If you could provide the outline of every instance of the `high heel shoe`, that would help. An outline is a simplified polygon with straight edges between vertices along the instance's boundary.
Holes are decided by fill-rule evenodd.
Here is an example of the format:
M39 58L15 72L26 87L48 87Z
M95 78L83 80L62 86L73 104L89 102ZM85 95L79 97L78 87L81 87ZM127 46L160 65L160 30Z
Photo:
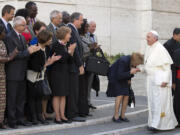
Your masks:
M129 119L125 118L127 117L123 118L120 116L119 119L124 122L130 122Z
M122 122L119 118L117 119L114 117L112 118L113 122L117 123L121 123Z
M7 129L7 126L5 124L1 123L0 124L0 128L3 129Z
M59 124L63 124L63 122L61 121L62 120L58 121L55 119L54 118L54 123Z
M73 122L70 120L61 119L62 122L65 123L69 124Z

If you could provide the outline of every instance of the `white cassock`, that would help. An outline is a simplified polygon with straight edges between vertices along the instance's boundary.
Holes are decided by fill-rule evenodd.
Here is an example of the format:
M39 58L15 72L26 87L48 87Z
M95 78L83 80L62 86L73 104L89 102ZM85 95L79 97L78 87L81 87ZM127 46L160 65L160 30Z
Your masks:
M148 125L149 127L153 127L160 130L167 130L174 129L177 125L178 124L174 114L173 107L173 100L171 88L172 84L171 65L173 62L169 54L165 48L163 47L161 43L157 41L157 42L153 44L154 45L148 47L145 56L145 63L144 67L145 71L147 74L147 86L148 104L149 112ZM162 88L161 85L164 82L168 83L167 87Z

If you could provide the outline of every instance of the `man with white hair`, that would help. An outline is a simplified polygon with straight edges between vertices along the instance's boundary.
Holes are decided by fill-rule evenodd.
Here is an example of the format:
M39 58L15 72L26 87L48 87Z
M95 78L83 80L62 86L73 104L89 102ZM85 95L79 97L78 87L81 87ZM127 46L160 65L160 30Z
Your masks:
M173 62L168 52L158 40L159 36L157 32L152 30L147 35L147 42L148 46L145 55L144 67L145 71L147 74L147 86L148 104L149 112L148 125L148 129L153 131L154 132L158 130L168 130L173 129L177 126L177 121L175 117L173 109L172 94L171 88L172 82L171 69L171 65Z
M8 123L9 127L13 128L17 128L17 125L21 125L26 126L30 125L28 123L24 121L24 108L26 93L26 76L27 64L29 55L39 50L40 48L36 46L30 46L28 49L27 47L25 38L20 34L25 31L26 26L26 22L24 18L25 17L18 16L14 19L13 24L13 30L7 35L6 40L6 45L8 53L11 54L16 47L18 51L17 55L12 62L7 63L6 68L7 88L7 101L8 119Z
M48 26L49 32L50 30L53 34L53 37L52 42L55 42L57 40L56 36L56 32L62 22L62 16L61 12L57 10L53 10L50 14L50 21L51 21L49 25Z
M96 22L94 21L90 21L89 24L89 30L88 28L89 33L88 33L90 37L92 43L98 43L97 36L94 34L96 30Z

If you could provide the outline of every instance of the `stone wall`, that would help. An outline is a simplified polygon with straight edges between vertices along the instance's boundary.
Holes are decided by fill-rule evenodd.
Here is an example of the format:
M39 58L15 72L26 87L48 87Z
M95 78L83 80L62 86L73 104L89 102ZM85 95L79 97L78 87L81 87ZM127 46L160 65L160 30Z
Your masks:
M95 20L97 23L97 29L96 33L98 37L99 43L105 51L111 54L123 53L128 54L134 51L139 51L143 53L146 45L145 37L146 39L146 34L149 30L154 29L158 31L160 35L160 40L163 42L171 37L173 28L180 26L179 22L180 18L180 0L34 0L37 4L39 9L39 13L37 17L48 24L49 22L49 14L52 10L56 9L62 11L66 10L71 13L75 11L83 12L85 18L88 18L88 20ZM10 4L14 5L17 9L23 7L28 0L0 0L0 8L2 8L4 4Z

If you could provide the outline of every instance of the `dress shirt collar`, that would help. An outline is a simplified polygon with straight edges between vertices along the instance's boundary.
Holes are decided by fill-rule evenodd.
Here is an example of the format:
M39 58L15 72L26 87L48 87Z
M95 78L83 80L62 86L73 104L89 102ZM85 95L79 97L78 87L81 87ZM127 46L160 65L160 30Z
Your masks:
M57 30L57 28L51 21L52 27L53 25L54 30Z
M3 17L1 18L6 28L7 28L8 23Z
M60 40L58 40L59 43L65 46L67 45Z
M14 29L14 30L18 37L18 39L21 34Z
M78 33L78 31L76 27L73 23L68 23L73 26Z

